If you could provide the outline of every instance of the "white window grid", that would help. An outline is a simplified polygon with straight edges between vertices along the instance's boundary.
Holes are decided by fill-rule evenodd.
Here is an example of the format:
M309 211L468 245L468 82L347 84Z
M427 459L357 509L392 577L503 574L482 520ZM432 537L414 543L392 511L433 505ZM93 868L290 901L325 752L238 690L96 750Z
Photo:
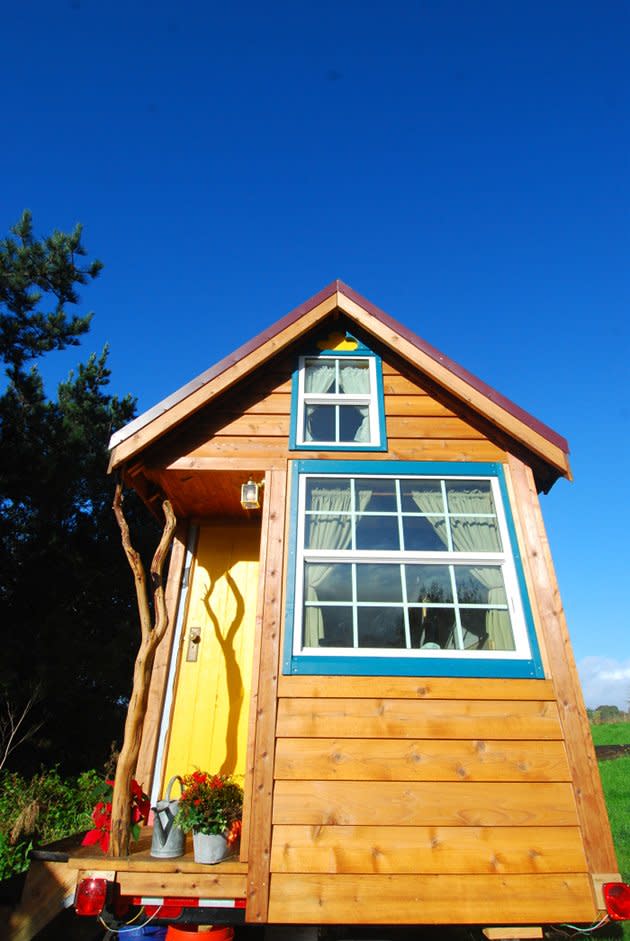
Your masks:
M300 475L297 538L295 612L293 655L323 656L433 658L530 659L531 650L498 478L486 475L461 475L381 474L371 473L363 475L314 473ZM402 565L411 564L439 565L449 568L453 598L457 598L454 568L458 565L500 567L506 593L506 605L434 602L408 603L406 581L401 571L403 602L357 601L356 567L363 562L378 562ZM304 597L304 562L322 563L348 563L352 565L352 602L316 601L318 607L347 607L353 611L353 647L306 647L302 645ZM351 517L351 546L343 550L305 548L306 520L309 515L340 516L338 511L306 511L306 485L309 479L318 479L350 481L352 497L350 510L344 510L343 515ZM447 519L448 549L422 551L412 550L356 549L356 518L388 516L398 518L400 545L404 545L403 517L441 517ZM515 644L515 650L465 650L463 644L460 607L464 609L489 609L508 610ZM371 607L403 608L407 648L378 648L358 647L357 608ZM460 648L416 649L410 647L409 610L417 607L454 609L456 638ZM450 516L460 519L467 517L496 519L502 550L497 552L464 552L453 549ZM495 513L450 513L446 497L447 481L476 481L490 482ZM437 481L441 483L444 513L415 512L402 509L400 485L401 480ZM356 483L363 479L395 480L396 510L357 510Z
M342 446L347 449L380 446L380 429L376 374L376 360L374 356L353 355L348 357L332 356L305 356L299 358L298 386L297 444L325 448L329 446ZM369 440L357 441L342 439L340 432L340 414L338 409L335 410L335 438L328 440L308 441L305 435L307 407L314 405L353 405L367 408L369 421ZM369 393L347 393L342 391L325 393L309 392L305 390L306 365L311 362L319 362L336 367L335 386L340 389L340 365L358 361L368 363Z

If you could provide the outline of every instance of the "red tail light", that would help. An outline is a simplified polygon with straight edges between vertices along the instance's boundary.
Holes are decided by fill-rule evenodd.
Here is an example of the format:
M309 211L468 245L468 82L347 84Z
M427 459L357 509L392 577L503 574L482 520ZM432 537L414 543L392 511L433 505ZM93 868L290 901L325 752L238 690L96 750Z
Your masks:
M75 907L77 915L93 916L101 914L105 906L107 895L107 880L103 878L88 878L82 880L78 885L75 898Z
M608 914L612 920L630 920L630 885L623 883L605 883L603 887L604 897Z

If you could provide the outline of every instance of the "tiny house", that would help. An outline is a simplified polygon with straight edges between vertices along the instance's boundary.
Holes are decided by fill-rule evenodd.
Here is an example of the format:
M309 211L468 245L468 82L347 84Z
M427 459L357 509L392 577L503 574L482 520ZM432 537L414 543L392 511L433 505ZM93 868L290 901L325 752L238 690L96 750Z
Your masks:
M156 801L172 776L202 769L243 776L245 804L240 859L204 868L191 859L153 860L146 851L120 859L71 859L79 875L103 870L123 896L159 905L178 899L187 911L205 904L208 920L266 925L478 925L495 937L537 937L544 923L594 923L605 910L601 885L619 878L598 772L538 498L560 477L570 478L567 441L337 280L231 355L112 436L111 465L152 509L168 496L179 521L166 585L170 627L156 655L136 777Z

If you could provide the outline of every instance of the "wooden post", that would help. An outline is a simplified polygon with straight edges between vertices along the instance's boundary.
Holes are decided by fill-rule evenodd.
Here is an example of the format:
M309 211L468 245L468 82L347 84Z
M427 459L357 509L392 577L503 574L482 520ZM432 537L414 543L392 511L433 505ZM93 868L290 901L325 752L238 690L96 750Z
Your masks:
M162 574L165 559L173 539L176 526L176 519L170 502L166 499L161 503L165 521L163 532L151 564L150 577L154 611L152 619L145 570L139 554L132 546L128 525L122 509L122 485L119 481L116 487L113 508L121 533L123 547L133 574L141 629L141 642L135 661L132 692L126 718L123 743L117 765L112 801L111 830L109 855L113 857L128 855L130 832L130 789L137 762L150 685L150 678L156 649L168 626L168 618Z

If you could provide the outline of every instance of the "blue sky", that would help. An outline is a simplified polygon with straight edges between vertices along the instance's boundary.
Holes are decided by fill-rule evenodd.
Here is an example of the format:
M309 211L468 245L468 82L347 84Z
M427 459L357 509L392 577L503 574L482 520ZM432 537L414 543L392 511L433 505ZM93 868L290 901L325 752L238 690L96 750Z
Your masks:
M96 311L94 324L81 349L50 355L43 370L51 389L79 359L109 342L113 389L137 395L140 411L155 403L335 278L339 278L569 439L575 483L560 481L542 503L588 705L611 701L622 707L630 697L630 656L627 593L629 502L616 482L628 465L628 276L630 3L624 2L344 2L214 4L85 0L23 0L4 6L0 58L3 80L3 145L0 149L2 232L29 206L39 233L83 222L87 249L106 264L100 279L84 293L85 306Z

